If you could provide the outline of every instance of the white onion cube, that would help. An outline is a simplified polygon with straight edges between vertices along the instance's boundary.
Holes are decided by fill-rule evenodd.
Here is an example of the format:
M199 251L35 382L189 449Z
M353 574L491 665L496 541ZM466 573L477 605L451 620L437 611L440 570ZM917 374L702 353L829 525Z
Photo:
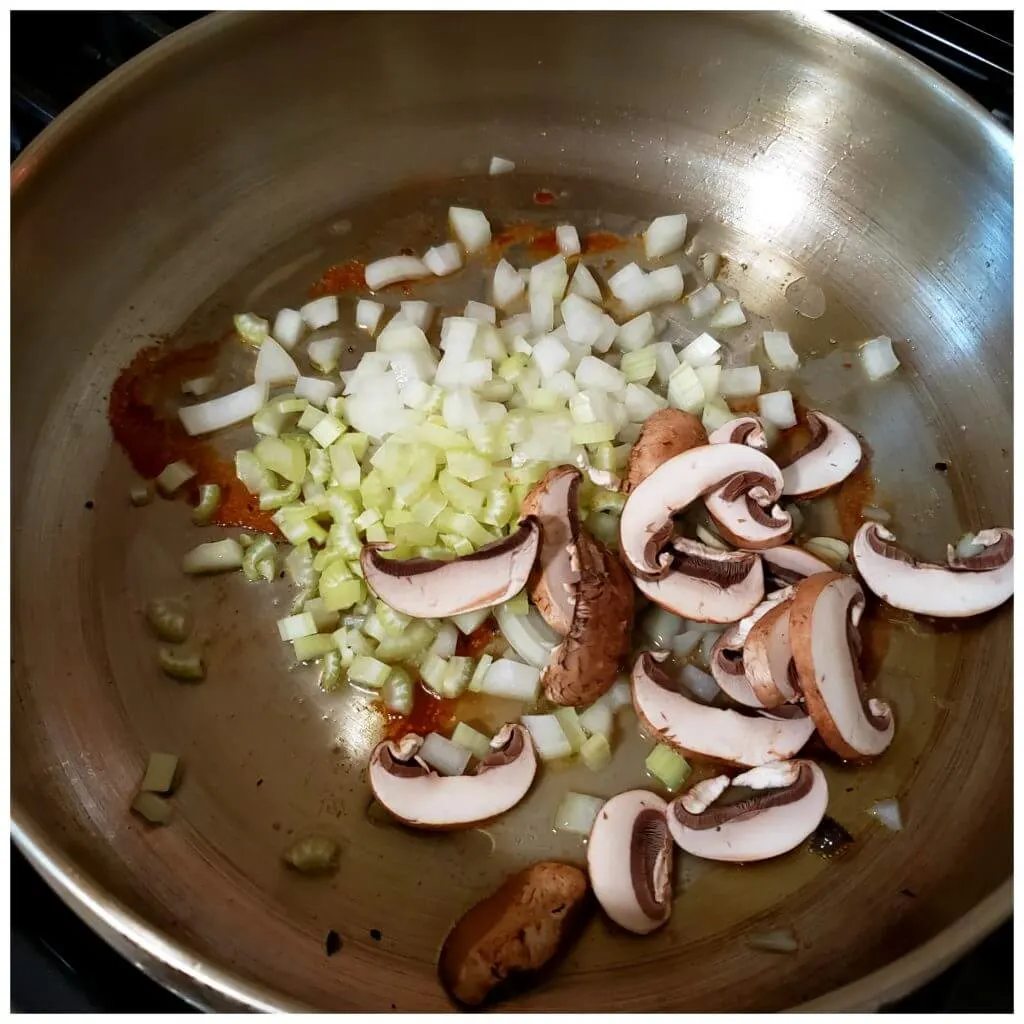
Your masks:
M431 272L421 259L411 256L400 255L381 259L368 264L365 269L365 278L367 286L371 291L376 291L393 284L408 280L415 280L431 276Z
M650 223L643 235L646 258L651 260L660 258L682 247L685 241L687 226L687 217L683 214L677 214L658 217Z
M582 263L578 263L573 274L569 287L569 293L578 294L597 304L601 304L602 296L600 288L590 269Z
M492 324L496 324L496 311L493 306L473 300L469 300L466 305L464 315L467 318L486 322Z
M486 247L491 242L491 227L484 213L479 210L456 207L449 207L449 223L454 235L465 250L469 253L478 251Z
M305 330L305 324L299 311L285 307L277 313L271 333L278 343L287 349L291 349L301 338Z
M670 342L666 341L656 342L653 347L656 353L656 367L655 376L660 383L667 384L670 377L679 364L679 359Z
M683 348L680 353L682 361L693 367L712 365L720 360L720 343L708 333L703 333Z
M539 339L532 348L531 355L542 377L547 378L564 369L570 364L571 355L567 347L557 338L549 334Z
M576 384L581 388L595 388L610 392L619 390L625 387L626 381L621 371L611 366L605 361L590 355L581 358L575 373Z
M489 165L489 175L496 176L513 172L516 166L514 162L500 156L495 155L491 157Z
M735 300L729 300L709 319L709 327L723 329L741 326L746 323L746 317L739 302Z
M408 322L423 331L427 330L434 316L434 308L431 303L420 300L407 300L400 303L401 316Z
M619 349L623 351L632 351L643 347L652 341L655 335L654 319L650 312L645 312L624 323L618 328L616 342Z
M581 245L577 229L572 225L559 225L556 229L555 235L557 247L562 254L567 256L581 253Z
M766 331L763 335L764 348L769 359L773 366L780 369L789 370L796 369L799 365L799 358L792 346L789 333L781 331Z
M720 375L719 388L721 395L728 397L739 397L752 396L758 394L761 388L761 377L760 368L756 366L725 368Z
M552 713L543 715L523 715L520 720L530 734L539 757L544 761L556 760L572 755L572 747L557 718Z
M687 300L687 304L690 316L696 319L702 319L710 314L721 302L722 296L718 288L713 284L709 283L692 293Z
M362 299L357 302L355 318L357 327L368 331L371 336L375 333L380 323L385 308L381 303L366 299Z
M462 254L457 243L451 242L427 249L423 257L423 263L434 276L447 276L459 270L462 266Z
M705 400L703 388L692 366L682 362L673 372L668 383L668 395L669 403L674 407L689 413L699 413L703 407Z
M335 323L339 318L338 300L336 296L330 295L316 299L302 306L299 311L302 318L311 329L317 329Z
M783 390L760 395L758 399L758 407L759 413L763 420L781 429L785 429L795 426L797 421L791 392Z
M603 319L605 315L600 307L579 295L569 294L561 304L561 312L564 324L569 337L575 343L592 347L601 335L603 328Z
M886 336L880 336L865 343L860 350L860 356L865 369L870 379L877 380L889 375L899 367L900 363L893 350L891 339Z
M492 284L492 295L495 305L503 309L511 305L525 292L525 283L519 272L504 259L501 259L495 268Z

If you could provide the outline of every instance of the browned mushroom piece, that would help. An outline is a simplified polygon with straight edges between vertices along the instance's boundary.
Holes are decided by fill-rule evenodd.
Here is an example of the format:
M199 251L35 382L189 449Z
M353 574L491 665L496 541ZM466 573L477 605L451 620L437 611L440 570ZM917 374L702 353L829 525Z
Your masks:
M945 566L916 561L896 545L894 534L878 524L865 522L855 537L851 553L857 569L867 587L889 605L909 611L939 617L967 617L991 610L1009 599L1013 592L1013 531L1005 529L984 530L973 537L974 553L964 556L950 546Z
M778 505L765 508L765 498L776 492L778 481L769 475L758 473L743 473L735 476L723 486L705 496L705 505L723 537L736 546L752 550L768 549L782 545L793 535L792 516Z
M697 703L674 689L670 679L658 665L658 656L646 651L637 658L631 677L633 703L638 716L647 729L659 739L685 754L693 754L715 762L753 767L773 761L790 759L806 744L814 730L814 722L805 715L793 718L767 717L761 714L749 715L734 710L718 708Z
M578 576L571 626L564 640L555 649L541 676L544 695L554 703L567 706L579 706L593 703L610 688L621 671L630 647L634 610L634 590L629 576L614 554L585 530L581 530L572 552L571 564Z
M789 627L792 597L790 592L787 597L776 601L770 609L752 625L743 643L743 661L746 677L761 707L771 708L799 699L799 693L793 682L795 671Z
M595 820L588 840L587 859L591 885L603 910L618 926L638 934L647 934L664 925L671 915L673 846L666 819L666 802L657 795L643 790L618 794L603 805Z
M572 937L584 909L588 886L585 873L575 866L554 862L541 862L511 876L499 889L466 912L450 932L441 950L438 969L443 987L456 1002L466 1006L479 1006L500 996L509 988L534 981L539 971L551 962Z
M573 557L581 529L578 506L578 492L581 480L581 471L570 465L553 467L528 493L521 506L521 516L535 519L540 527L539 553L529 578L530 598L548 625L562 636L567 635L571 629L580 574Z
M639 436L631 451L622 487L624 493L629 494L662 463L681 453L708 443L707 433L699 417L677 409L667 408L654 413L644 422Z
M836 753L847 760L864 761L880 755L891 743L894 735L894 722L889 704L877 699L864 700L864 685L858 658L860 644L857 628L865 603L863 591L855 579L839 572L810 576L798 585L790 607L789 626L793 656L806 706L822 739Z
M783 468L784 494L795 497L813 497L821 494L842 482L856 470L862 459L862 447L855 434L834 418L813 410L807 412L806 420L811 436L809 443Z
M431 830L448 830L471 827L494 818L516 805L528 792L536 772L536 757L531 737L521 724L506 724L491 740L492 753L480 761L474 774L441 776L418 757L423 740L418 734L408 734L398 741L384 740L372 753L369 765L369 784L378 802L397 819L412 827Z
M449 560L418 558L402 560L384 558L379 552L390 549L390 545L370 544L361 549L360 562L366 582L375 595L391 607L407 615L418 618L440 618L463 614L500 604L516 595L526 584L539 547L540 533L537 522L526 518L513 533L470 554Z
M699 783L670 803L667 812L668 825L676 844L687 853L708 859L733 862L753 862L781 855L803 842L819 825L827 809L828 791L825 776L817 765L806 759L765 764L735 777L719 776ZM716 803L729 788L745 788L754 790L752 795L731 803Z

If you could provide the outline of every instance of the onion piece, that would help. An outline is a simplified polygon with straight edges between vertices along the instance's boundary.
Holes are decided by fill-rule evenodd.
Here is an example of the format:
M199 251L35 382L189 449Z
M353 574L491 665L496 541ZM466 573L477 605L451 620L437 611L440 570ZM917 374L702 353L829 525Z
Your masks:
M613 727L613 712L609 704L603 702L603 698L579 715L579 724L589 736L600 735L609 738Z
M687 657L698 647L704 634L697 630L689 629L674 637L671 641L671 648L673 653L676 657L683 658Z
M812 537L803 544L804 548L828 563L834 567L837 567L850 558L850 545L840 539L829 537Z
M572 755L572 747L559 721L554 714L544 714L542 715L523 715L520 721L530 734L539 757L544 761L557 760Z
M488 669L480 686L480 691L494 696L529 702L536 701L540 685L540 672L537 668L509 659L501 658L494 661Z
M464 748L474 756L481 760L487 757L492 752L489 737L464 723L458 722L451 736L452 743Z
M758 408L759 414L763 420L780 429L785 429L795 426L797 422L792 395L788 390L761 394L758 399Z
M687 299L687 305L691 317L695 319L702 319L710 314L722 301L722 295L719 289L713 284L709 283L692 293Z
M894 799L887 799L876 802L867 811L891 831L898 832L903 829L903 822L900 808L898 802Z
M741 326L746 323L746 316L738 300L729 300L709 319L709 327L723 329Z
M719 362L721 345L713 336L705 332L701 334L681 350L679 354L683 362L695 367L711 365Z
M272 338L268 336L260 347L254 371L255 383L280 384L296 380L299 375L298 366L285 348ZM337 341L338 351L340 353L341 343L340 337ZM316 344L311 342L310 349Z
M496 322L496 311L494 307L488 304L473 300L469 300L466 305L464 312L464 316L469 319L480 321L494 325Z
M799 947L797 940L793 932L787 929L778 929L771 931L752 933L748 936L746 942L749 947L763 951L781 953L793 953L798 951Z
M659 649L663 649L669 646L673 638L684 630L686 623L682 618L657 606L652 606L645 614L640 625L641 632L652 641L653 645Z
M400 302L400 316L409 323L414 325L422 331L427 330L434 316L435 308L431 303L421 300L408 300Z
M701 655L706 663L710 664L712 649L724 631L720 628L713 628L705 631L702 638L700 647Z
M182 382L181 389L183 393L192 395L196 397L200 397L207 394L215 388L217 379L215 375L209 375L191 379Z
M763 342L766 353L773 366L780 369L789 370L796 369L799 365L799 357L792 346L789 333L781 331L765 331L763 335Z
M186 483L197 475L197 471L187 463L182 460L178 460L167 465L155 480L156 487L163 496L170 497Z
M449 210L449 223L453 233L466 252L471 253L485 248L491 242L491 227L483 211L452 206Z
M292 349L301 338L305 330L305 324L299 311L289 308L283 308L278 312L271 332L276 341L286 349Z
M471 752L437 733L431 732L426 735L417 753L418 757L445 776L457 776L463 774L471 756Z
M515 652L530 665L540 669L547 665L552 652L562 639L544 622L537 610L531 606L528 615L517 615L511 610L507 602L494 609L494 615L502 634Z
M513 304L525 291L525 283L519 273L508 261L503 258L496 264L492 282L492 295L494 304L500 308L504 309Z
M860 349L860 358L870 379L877 380L889 375L899 367L900 363L893 350L891 338L884 336L880 336L863 344Z
M313 330L335 323L339 318L339 310L337 296L329 295L314 300L302 306L298 312L306 324Z
M231 425L254 416L267 401L268 387L267 383L256 383L240 390L203 403L180 408L177 413L187 433L192 436L208 433Z
M578 255L581 251L581 245L577 229L572 225L560 225L556 227L555 236L557 247L562 254L567 256L572 255Z
M698 265L706 280L710 282L716 277L719 269L720 261L720 255L716 253L705 253L698 257Z
M571 792L567 792L560 802L554 816L554 827L556 831L562 831L584 836L588 836L599 811L606 801L602 798Z
M489 175L493 176L497 176L513 172L516 167L515 162L499 156L495 155L491 157L489 165Z
M568 291L573 294L577 294L597 304L601 304L602 296L600 288L590 269L580 261L576 267L569 285Z
M658 259L682 247L685 241L687 226L687 218L685 214L664 215L653 220L643 234L643 238L646 258L651 260Z
M720 394L726 397L737 397L752 396L758 394L761 389L761 375L760 368L756 366L745 366L723 369L719 381Z
M721 691L717 683L710 674L691 664L687 664L683 667L681 675L683 683L692 694L701 702L705 704L711 704L718 696Z
M294 386L294 392L298 398L303 398L317 406L324 406L329 398L334 397L337 393L339 386L336 382L319 378L299 376Z
M366 286L373 292L402 281L419 279L431 276L431 270L417 257L400 255L381 259L368 264L365 269Z
M450 242L428 249L425 253L422 261L431 274L440 277L447 276L454 273L460 269L463 263L461 251L456 243Z
M376 332L385 309L382 304L372 300L360 299L356 306L355 319L357 327L366 330L371 336Z

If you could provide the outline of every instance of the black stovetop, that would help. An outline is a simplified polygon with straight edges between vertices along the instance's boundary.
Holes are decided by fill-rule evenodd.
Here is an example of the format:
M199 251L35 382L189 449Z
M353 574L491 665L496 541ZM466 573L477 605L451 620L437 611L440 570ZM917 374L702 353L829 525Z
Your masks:
M11 888L11 1008L16 1012L179 1012L193 1009L157 985L100 940L50 891L17 850L12 847ZM171 32L199 18L199 12L126 13L13 13L11 20L12 103L11 155L13 159L57 114L110 71ZM908 51L963 88L1012 130L1013 120L1012 70L1013 13L1007 12L845 12L840 15ZM1009 1012L1013 1004L1013 922L999 929L968 956L918 992L891 1008L900 1012Z

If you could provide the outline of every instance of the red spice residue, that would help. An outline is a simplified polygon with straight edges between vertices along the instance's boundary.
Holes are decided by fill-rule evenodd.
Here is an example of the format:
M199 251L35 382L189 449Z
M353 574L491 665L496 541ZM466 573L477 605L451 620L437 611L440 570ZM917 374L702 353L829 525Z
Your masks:
M360 261L352 259L344 263L333 266L327 269L321 277L310 289L310 295L315 298L323 295L338 294L350 291L360 291L365 290L365 265Z
M447 735L455 722L457 700L437 698L424 689L422 685L416 685L414 693L414 702L412 712L407 716L398 715L381 707L385 720L385 737L396 741L411 732L424 736L431 732L437 732Z
M117 378L111 390L108 408L108 420L115 439L125 452L136 472L146 479L153 479L170 463L183 459L197 471L197 478L184 490L193 503L197 498L199 484L220 484L221 503L213 521L218 525L243 527L277 535L278 531L269 513L259 510L257 496L251 495L236 477L233 464L225 459L206 441L188 435L178 419L171 396L179 396L181 381L204 375L210 371L221 342L207 342L185 349L172 350L158 345L142 349Z
M557 198L554 193L547 189L539 189L534 193L533 200L536 205L550 205L555 203Z
M494 619L490 617L467 636L460 633L457 641L456 656L470 657L475 659L480 657L498 634L498 626Z
M496 262L509 248L520 245L527 246L530 256L536 258L546 258L558 252L555 229L529 223L514 224L495 234L488 251L488 258ZM631 239L606 231L597 231L586 234L581 240L582 254L594 254L608 252L622 247L628 244Z

